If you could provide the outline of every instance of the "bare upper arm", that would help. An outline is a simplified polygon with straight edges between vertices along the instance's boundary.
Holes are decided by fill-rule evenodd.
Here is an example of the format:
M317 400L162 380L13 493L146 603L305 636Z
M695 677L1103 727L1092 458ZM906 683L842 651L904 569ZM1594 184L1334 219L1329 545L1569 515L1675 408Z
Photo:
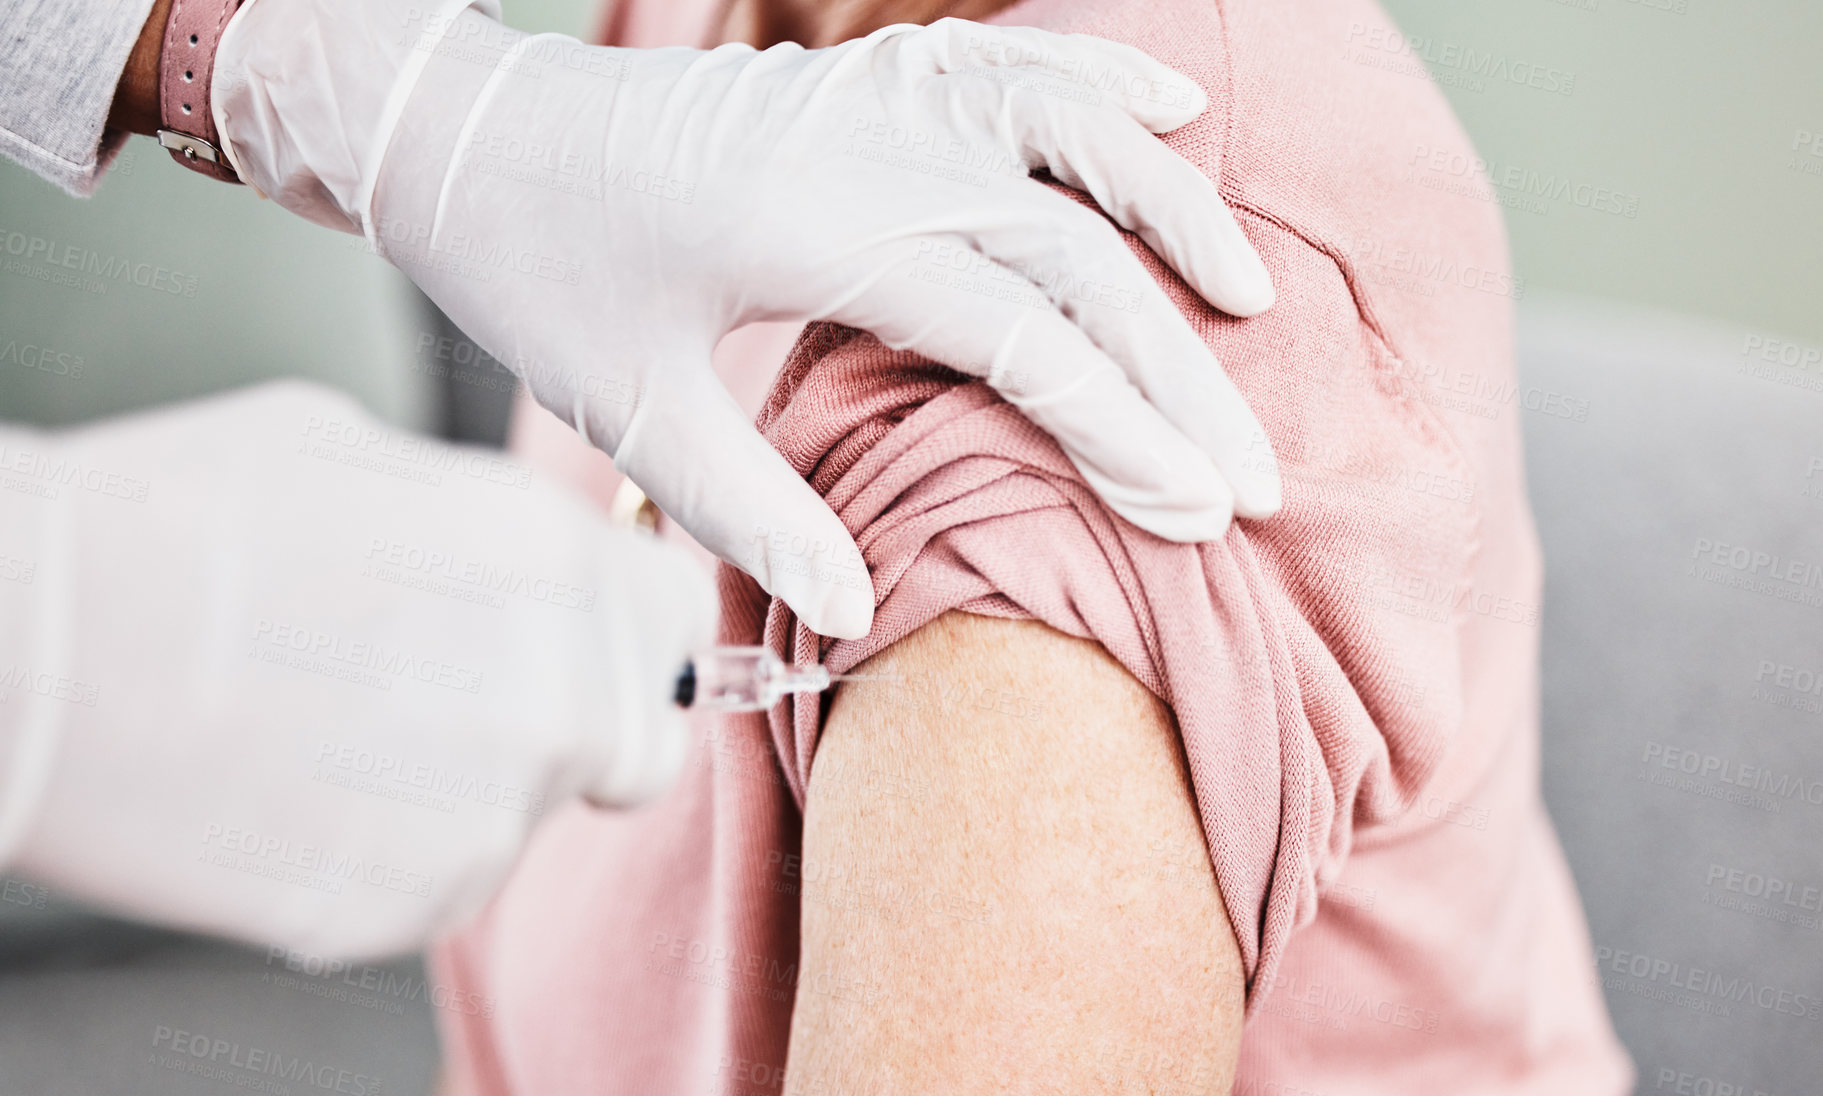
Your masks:
M850 682L837 694L811 771L804 834L802 947L785 1093L1229 1092L1244 1011L1242 963L1211 870L1171 713L1098 646L1039 625L950 613L923 628L860 668L900 674L902 683Z

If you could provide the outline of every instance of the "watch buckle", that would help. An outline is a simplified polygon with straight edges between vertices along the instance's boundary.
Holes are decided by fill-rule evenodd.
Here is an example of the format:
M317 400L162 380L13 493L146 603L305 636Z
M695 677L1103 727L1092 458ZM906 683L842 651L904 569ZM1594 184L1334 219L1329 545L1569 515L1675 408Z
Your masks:
M206 140L173 130L161 128L156 131L157 140L162 147L178 153L191 162L201 160L220 165L225 163L225 159L217 148Z

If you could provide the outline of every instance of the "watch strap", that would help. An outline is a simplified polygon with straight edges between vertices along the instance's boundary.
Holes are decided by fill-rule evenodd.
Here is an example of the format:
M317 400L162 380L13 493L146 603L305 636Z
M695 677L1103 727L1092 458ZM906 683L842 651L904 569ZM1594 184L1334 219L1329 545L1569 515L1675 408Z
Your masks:
M221 180L239 183L238 177L223 152L212 114L210 93L216 49L226 25L242 0L174 0L166 25L160 61L160 101L161 125L156 137L180 164Z

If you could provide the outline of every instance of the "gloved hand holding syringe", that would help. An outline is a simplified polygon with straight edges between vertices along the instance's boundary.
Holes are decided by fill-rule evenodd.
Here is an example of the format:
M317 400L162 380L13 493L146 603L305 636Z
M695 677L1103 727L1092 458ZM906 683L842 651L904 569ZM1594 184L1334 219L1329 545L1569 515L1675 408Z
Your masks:
M680 671L675 684L674 701L679 707L731 712L768 710L789 694L823 691L839 680L899 680L897 674L832 674L821 664L788 665L768 647L721 646L695 652Z

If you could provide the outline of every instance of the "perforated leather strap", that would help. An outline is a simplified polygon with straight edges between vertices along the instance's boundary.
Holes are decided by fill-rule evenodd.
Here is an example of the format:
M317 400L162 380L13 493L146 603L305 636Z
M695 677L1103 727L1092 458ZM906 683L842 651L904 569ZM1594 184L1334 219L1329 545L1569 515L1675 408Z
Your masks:
M161 125L157 137L179 163L224 181L239 182L222 152L210 105L210 88L216 49L224 29L242 0L174 0L165 29L160 65L160 93Z

